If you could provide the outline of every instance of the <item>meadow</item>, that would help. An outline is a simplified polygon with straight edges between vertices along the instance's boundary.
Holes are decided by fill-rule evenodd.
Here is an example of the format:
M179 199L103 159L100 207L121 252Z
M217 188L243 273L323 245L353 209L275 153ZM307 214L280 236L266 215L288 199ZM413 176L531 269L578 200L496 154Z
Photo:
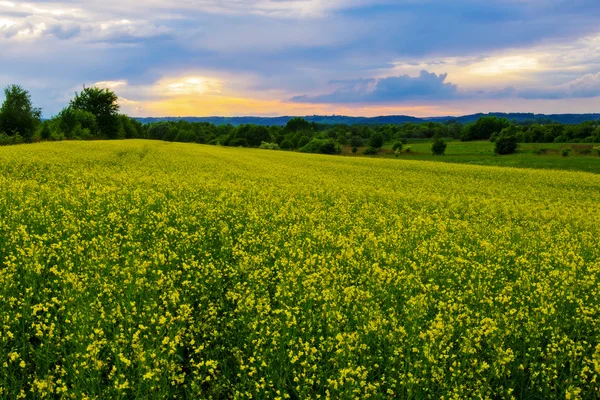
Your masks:
M131 398L342 399L367 398L435 399L598 398L600 393L600 175L583 172L489 167L413 160L331 156L138 140L123 141L41 143L0 148L0 398Z
M406 159L432 161L477 165L543 169L558 169L574 171L582 171L600 174L600 158L593 148L599 144L539 143L520 143L516 154L500 156L494 154L494 143L487 141L473 141L469 142L449 141L445 156L431 156L431 140L419 141L412 140L404 147L411 146L411 153L403 152L400 157ZM383 150L383 155L389 157L395 157L391 149L393 143L388 143ZM561 154L564 148L571 152L566 157ZM345 153L350 154L349 147Z

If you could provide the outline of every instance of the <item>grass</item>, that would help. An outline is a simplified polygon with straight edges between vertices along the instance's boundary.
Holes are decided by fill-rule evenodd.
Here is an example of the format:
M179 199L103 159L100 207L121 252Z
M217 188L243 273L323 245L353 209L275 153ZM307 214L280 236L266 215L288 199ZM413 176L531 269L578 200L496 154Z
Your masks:
M582 171L600 174L600 157L592 149L597 144L563 144L559 143L539 144L520 144L517 153L505 156L498 156L494 154L494 144L488 141L461 142L457 141L449 142L445 156L431 156L431 142L420 141L404 145L412 147L410 153L403 152L399 158L404 159L418 160L489 166L501 166L521 168L548 169L555 169L575 171ZM391 143L383 147L381 156L388 157L396 157L391 150ZM562 149L571 149L571 154L567 157L562 156ZM344 153L351 154L350 149L346 148Z
M0 398L281 398L300 399L405 398L599 398L600 367L600 176L583 172L485 167L424 161L323 156L285 152L134 140L126 141L46 143L0 148L0 361Z

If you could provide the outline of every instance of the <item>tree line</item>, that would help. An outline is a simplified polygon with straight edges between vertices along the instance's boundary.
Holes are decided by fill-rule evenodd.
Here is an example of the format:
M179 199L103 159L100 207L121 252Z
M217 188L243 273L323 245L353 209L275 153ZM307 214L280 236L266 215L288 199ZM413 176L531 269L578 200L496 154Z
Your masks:
M0 144L55 140L123 139L138 138L179 142L188 142L229 146L274 148L307 152L333 154L341 152L342 146L351 146L355 152L362 147L367 147L366 154L374 154L387 142L393 142L396 152L398 143L405 143L411 139L431 140L438 145L434 153L440 154L442 147L442 138L467 141L488 140L495 142L498 154L508 154L517 143L600 143L600 121L590 121L575 125L555 123L513 124L507 119L494 116L485 116L470 124L463 124L458 121L373 125L334 125L309 122L302 118L294 118L284 126L264 126L247 124L237 126L206 123L193 123L183 120L143 124L132 118L120 113L117 96L112 90L93 87L86 87L73 98L65 108L50 120L42 121L40 109L33 106L29 92L20 86L12 85L5 89L5 99L0 110Z

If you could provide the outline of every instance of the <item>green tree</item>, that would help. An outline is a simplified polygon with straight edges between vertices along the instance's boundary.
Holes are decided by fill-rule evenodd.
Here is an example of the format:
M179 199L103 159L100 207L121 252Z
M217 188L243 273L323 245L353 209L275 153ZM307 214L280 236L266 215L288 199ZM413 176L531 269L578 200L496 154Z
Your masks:
M86 111L95 116L98 126L100 134L108 138L114 139L119 137L119 113L120 107L118 103L118 96L112 91L108 89L103 89L95 87L85 87L81 93L75 93L75 98L71 100L70 105L73 109Z
M259 147L262 142L269 142L271 138L269 130L265 126L253 125L246 133L247 145L251 147Z
M506 119L493 116L486 116L480 118L473 124L466 127L462 135L461 140L465 141L480 140L489 140L494 133L498 134L506 127L510 126L510 122Z
M303 136L299 139L298 143L298 147L301 148L308 144L311 140L308 136Z
M350 145L353 147L361 147L363 144L363 139L359 136L355 135L351 137L350 141Z
M55 122L57 120L58 128L65 137L69 139L79 135L77 134L86 128L93 137L98 134L98 125L95 116L90 112L78 109L69 106L64 109L55 117Z
M371 135L369 142L371 148L372 147L378 149L382 147L384 143L384 137L380 132L376 132Z
M147 133L148 139L157 140L163 140L167 136L170 129L170 126L168 122L157 122L159 123L154 123L149 126Z
M27 90L18 85L12 85L5 88L4 92L5 96L5 100L0 109L0 132L4 132L10 136L18 134L22 136L25 141L31 141L41 122L41 109L33 107L30 94Z
M511 154L515 152L518 146L517 140L516 136L509 134L501 134L496 140L495 149L495 153L499 155L506 155Z
M403 143L401 142L395 142L392 147L392 149L394 152L397 151L402 151L403 147Z
M40 135L41 139L44 140L48 140L50 139L52 135L50 127L50 123L47 121L43 123L42 129Z
M302 118L297 117L290 120L286 125L284 129L287 132L310 131L313 126L311 123Z
M447 143L441 137L437 136L434 139L431 150L433 155L444 155L447 147Z

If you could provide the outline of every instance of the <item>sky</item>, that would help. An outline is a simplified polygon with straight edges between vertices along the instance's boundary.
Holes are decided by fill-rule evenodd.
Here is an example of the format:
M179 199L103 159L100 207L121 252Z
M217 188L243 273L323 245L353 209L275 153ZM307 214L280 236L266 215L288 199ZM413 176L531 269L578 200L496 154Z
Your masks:
M46 119L58 113L84 85L110 88L118 94L122 111L132 116L217 116L340 115L365 116L389 115L440 116L490 112L580 113L600 112L600 0L183 0L98 0L28 1L0 0L0 87L18 83L30 91L34 105L41 107Z

